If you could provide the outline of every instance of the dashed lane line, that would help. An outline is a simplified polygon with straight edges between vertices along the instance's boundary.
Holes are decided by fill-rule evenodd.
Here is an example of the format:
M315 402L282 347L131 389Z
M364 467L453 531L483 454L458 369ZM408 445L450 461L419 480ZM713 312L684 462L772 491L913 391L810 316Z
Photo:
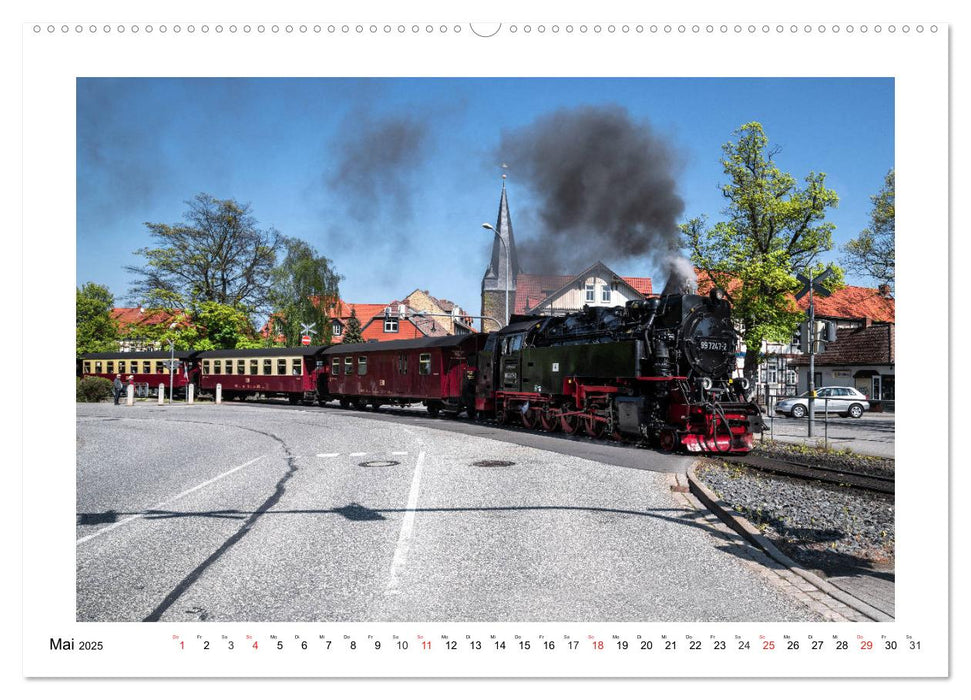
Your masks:
M144 510L151 511L160 509L182 498L187 495L207 486L260 460L268 455L262 455L247 462L224 472L151 507ZM141 513L124 519L76 540L76 545L81 545L99 536L133 521L145 517L146 513Z

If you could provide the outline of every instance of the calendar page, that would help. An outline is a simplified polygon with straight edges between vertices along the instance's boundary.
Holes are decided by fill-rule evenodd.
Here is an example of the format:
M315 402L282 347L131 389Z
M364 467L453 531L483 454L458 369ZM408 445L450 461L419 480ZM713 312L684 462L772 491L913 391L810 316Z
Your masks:
M183 678L469 679L946 678L950 676L950 471L949 272L950 25L938 7L910 5L853 14L843 8L588 6L292 6L24 8L23 53L23 676L28 679ZM895 175L901 174L901 237L895 236Z

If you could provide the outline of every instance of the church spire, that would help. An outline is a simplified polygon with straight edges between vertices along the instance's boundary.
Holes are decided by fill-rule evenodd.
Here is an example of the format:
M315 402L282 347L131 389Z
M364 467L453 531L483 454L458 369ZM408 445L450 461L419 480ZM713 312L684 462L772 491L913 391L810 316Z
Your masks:
M509 290L516 290L516 277L521 271L518 261L509 209L505 183L506 175L502 175L503 180L496 226L491 259L483 280L483 290L506 290L507 257L508 255Z

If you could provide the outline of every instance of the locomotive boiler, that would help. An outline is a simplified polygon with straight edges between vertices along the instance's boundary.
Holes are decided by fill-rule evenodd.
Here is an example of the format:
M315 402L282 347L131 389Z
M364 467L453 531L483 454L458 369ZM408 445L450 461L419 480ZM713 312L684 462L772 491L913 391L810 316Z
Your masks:
M669 451L680 446L695 452L748 452L752 447L752 433L761 430L761 413L746 397L747 381L732 378L739 341L731 319L731 308L722 291L715 288L709 295L670 295L628 302L625 307L585 307L582 311L561 316L519 317L489 338L479 355L475 402L476 412L494 413L499 423L520 422L526 427L617 438L626 436L645 439Z

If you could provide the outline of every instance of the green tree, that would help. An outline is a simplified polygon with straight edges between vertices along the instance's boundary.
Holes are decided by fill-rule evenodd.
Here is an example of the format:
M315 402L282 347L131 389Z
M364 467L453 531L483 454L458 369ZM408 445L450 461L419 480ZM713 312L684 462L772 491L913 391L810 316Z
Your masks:
M177 350L204 350L261 347L267 344L256 332L247 314L241 310L214 302L202 302L189 311L174 311L170 322L145 327L146 340L159 343L165 350L173 340Z
M242 205L231 199L219 200L203 192L187 203L188 207L181 224L145 223L157 245L137 250L136 254L145 257L144 266L130 266L125 268L135 276L130 295L147 306L184 309L206 302L214 302L239 309L262 310L267 308L272 272L281 243L281 235L273 229L261 230L248 205Z
M870 214L870 226L843 246L842 264L850 271L866 275L893 288L895 280L895 172L892 168L885 177L884 184L880 191L870 198L873 204Z
M795 304L790 294L801 286L793 276L798 272L818 274L824 268L818 257L832 248L833 224L825 221L826 211L838 205L837 193L825 187L825 173L810 172L800 187L795 178L779 169L774 158L782 149L770 146L761 124L751 121L732 133L736 140L723 145L722 166L729 181L720 188L727 202L725 220L708 227L705 217L694 218L682 225L683 241L695 266L707 272L712 282L725 290L733 306L733 316L742 323L746 350L744 373L754 384L763 342L788 342L805 315ZM842 271L838 269L829 281L831 289L842 284Z
M356 314L356 309L352 309L345 331L343 342L348 344L353 343L363 343L364 339L362 333L362 326Z
M311 340L316 344L330 344L332 333L329 312L339 299L339 282L341 278L333 268L332 262L327 258L318 254L314 248L304 241L294 238L286 238L282 240L287 253L280 265L273 270L272 278L273 282L269 297L274 311L272 317L273 335L282 334L288 346L300 345L301 339L301 324L314 324L314 335Z
M114 298L107 287L89 281L76 291L76 356L80 357L83 353L112 351L118 349L119 332L117 323L111 316L111 312L114 307Z

